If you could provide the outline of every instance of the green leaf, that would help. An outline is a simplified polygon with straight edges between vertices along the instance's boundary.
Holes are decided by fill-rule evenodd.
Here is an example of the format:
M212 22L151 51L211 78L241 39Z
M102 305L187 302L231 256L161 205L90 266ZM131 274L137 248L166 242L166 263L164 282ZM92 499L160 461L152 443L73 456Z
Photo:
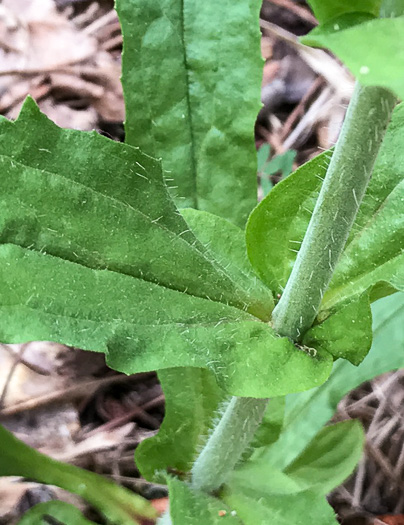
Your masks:
M371 347L372 341L372 317L368 292L361 295L347 300L338 307L327 313L325 320L313 326L305 335L303 339L303 344L316 349L320 348L328 352L333 355L334 359L343 358L348 360L356 366L365 358Z
M186 209L181 211L188 225L197 238L205 248L206 252L211 254L211 258L219 263L221 267L225 268L227 274L244 292L246 296L254 297L261 304L267 313L271 313L274 306L272 293L258 278L248 258L247 254L244 231L239 228L228 221L210 213L198 211L190 209Z
M223 499L231 508L235 510L242 521L243 525L271 524L282 525L312 525L314 522L322 525L337 525L337 523L334 512L327 502L325 498L311 492L302 492L297 494L281 495L268 495L253 491L244 490L241 492L229 492L224 494Z
M270 155L271 148L269 143L266 143L261 146L257 152L257 168L258 172L261 172L264 168L269 159Z
M315 15L321 24L326 22L336 17L346 14L346 13L361 12L369 13L378 17L380 6L383 0L309 0L309 3L312 8Z
M285 422L283 430L279 440L267 450L271 452L266 453L266 461L271 465L279 469L285 468L297 457L323 425L332 417L336 409L337 405L344 395L365 381L383 373L396 369L404 367L403 343L404 339L404 293L398 293L378 301L372 306L373 316L373 343L370 352L361 364L357 367L346 361L339 360L334 365L333 372L327 381L322 386L301 394L287 396Z
M272 307L272 296L257 282L247 290L245 284L234 282L236 267L241 264L238 275L246 271L245 258L240 252L240 233L234 228L236 262L229 264L229 273L195 237L168 197L156 163L135 149L93 134L61 130L41 115L32 101L28 101L15 124L4 120L0 125L0 163L3 169L0 181L2 204L0 216L0 277L2 281L0 339L8 343L32 340L50 340L85 349L107 352L110 366L127 373L186 366L208 368L214 372L220 385L234 395L261 397L282 395L295 389L299 391L319 384L327 378L331 368L331 356L323 352L314 357L297 348L287 338L279 338L265 321L269 320ZM131 168L140 169L137 163L144 167L144 177L131 173ZM219 241L212 240L212 249L220 254L218 243L223 237L219 229ZM228 240L233 230L226 224L222 232Z
M335 27L339 26L338 19L330 26L316 28L314 32L302 38L304 44L317 47L324 47L332 51L351 71L362 85L374 85L384 87L396 93L400 99L404 99L404 53L399 36L404 32L404 17L377 19L364 22L354 26L335 31ZM376 41L378 46L373 46Z
M256 116L260 108L260 90L262 75L262 59L260 55L260 35L258 23L261 1L251 0L235 4L230 0L219 2L212 0L197 3L193 0L168 0L162 3L145 0L117 0L116 5L124 34L123 69L122 81L124 89L127 118L125 126L127 143L140 147L150 155L163 158L163 165L178 206L202 209L225 217L242 226L257 200L256 187L256 156L253 133Z
M310 489L319 494L326 495L348 478L355 468L362 454L365 436L361 424L357 421L350 420L323 428L315 437L306 449L286 468L285 473L297 482L302 490Z
M189 472L196 457L213 427L219 406L227 396L218 387L213 374L207 370L194 368L178 368L159 371L159 377L166 399L164 420L157 435L142 442L137 448L135 457L137 466L145 478L151 481L165 483L165 472L174 473L184 478Z
M275 442L278 438L282 429L285 410L285 397L278 397L271 399L261 424L256 433L250 447L252 449L264 446Z
M296 459L287 466L283 471L272 464L271 447L265 446L255 451L249 460L242 464L232 475L228 484L231 491L245 492L252 491L268 495L280 495L293 494L309 490L319 495L325 495L344 481L352 472L356 466L361 456L364 442L364 435L361 425L355 421L345 421L322 429L315 435Z
M396 17L404 15L404 0L383 0L380 11L380 17Z
M329 288L324 296L321 308L326 311L371 288L371 301L397 290L404 289L404 220L401 212L404 199L404 178L402 142L404 138L404 105L400 104L395 110L373 172L371 180L343 254L337 266ZM330 152L325 152L307 163L286 179L277 185L257 207L250 217L246 233L248 255L253 266L261 279L276 293L281 294L289 276L313 210L330 157Z
M70 504L60 501L50 501L35 505L34 507L24 514L23 518L18 523L18 525L48 525L51 523L65 525L95 525L94 522L87 520L77 508ZM54 521L49 521L51 517Z
M168 478L169 493L170 499L170 514L173 525L233 525L243 525L239 518L233 514L231 509L221 501L202 492L191 489L188 485L178 479Z
M0 425L0 476L20 476L31 479L41 483L58 486L80 496L100 511L111 522L118 525L131 525L138 524L144 518L152 519L156 517L156 512L147 500L109 481L98 475L71 465L65 464L50 458L29 447L15 437L8 431Z
M282 177L287 177L292 171L293 163L295 159L296 155L296 151L292 150L288 150L285 153L277 155L270 160L263 170L266 175L273 175L279 172L281 172Z

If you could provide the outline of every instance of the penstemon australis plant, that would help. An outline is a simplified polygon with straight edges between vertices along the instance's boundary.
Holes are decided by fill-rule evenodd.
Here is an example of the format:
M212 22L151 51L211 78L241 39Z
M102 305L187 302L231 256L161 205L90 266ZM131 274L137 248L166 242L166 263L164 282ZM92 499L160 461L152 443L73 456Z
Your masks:
M403 365L403 298L404 282L404 163L404 107L396 102L404 96L404 51L399 36L404 29L404 0L310 0L319 24L302 42L332 49L358 79L336 149L319 155L276 186L258 206L253 126L259 107L261 67L258 24L260 1L116 0L124 37L122 80L127 108L126 144L117 144L99 135L59 129L28 98L16 122L0 122L1 203L1 300L0 340L9 343L47 339L89 350L105 352L110 366L125 373L157 370L166 396L166 416L158 435L141 443L135 458L144 478L169 485L170 509L160 523L179 525L228 523L232 525L338 523L324 496L349 475L360 457L364 434L356 421L323 427L341 396L366 378ZM128 525L156 518L147 502L93 475L42 457L1 429L0 475L19 475L58 485L84 496L113 523ZM87 523L74 508L54 502L31 510L20 523L37 523L45 513L76 523ZM374 341L372 347L372 301L392 295L375 305Z

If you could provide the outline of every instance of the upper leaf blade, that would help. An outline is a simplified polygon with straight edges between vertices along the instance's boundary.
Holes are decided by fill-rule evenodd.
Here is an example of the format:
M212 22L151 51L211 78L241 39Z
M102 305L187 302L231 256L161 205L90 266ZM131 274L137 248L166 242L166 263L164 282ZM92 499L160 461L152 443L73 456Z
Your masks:
M302 38L302 42L310 46L323 47L330 49L351 71L361 84L368 86L380 86L392 90L400 99L404 99L404 55L399 37L404 32L404 16L394 18L376 19L357 24L351 27L339 29L338 18L328 26L316 28L313 32ZM378 46L372 45L376 41Z
M321 0L309 0L309 3L312 8L315 15L321 24L326 22L334 18L348 13L361 12L369 13L377 16L379 12L382 0L329 0L325 1Z
M260 55L258 19L260 1L252 0L235 4L229 0L217 3L212 0L197 4L194 0L168 0L162 3L145 0L118 0L116 5L124 33L123 72L122 78L126 107L126 139L128 143L140 147L151 155L162 158L177 206L202 209L225 217L240 225L244 224L249 213L257 202L256 157L253 136L255 119L260 107L260 90L262 67Z

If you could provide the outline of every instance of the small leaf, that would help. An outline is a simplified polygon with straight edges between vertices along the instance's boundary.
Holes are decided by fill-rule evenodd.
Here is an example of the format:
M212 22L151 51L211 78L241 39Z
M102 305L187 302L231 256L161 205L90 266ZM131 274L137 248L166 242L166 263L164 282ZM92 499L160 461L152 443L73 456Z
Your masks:
M346 13L361 12L369 13L375 16L378 16L380 7L382 0L326 0L328 1L320 0L309 0L309 3L312 8L315 15L318 20L322 24L336 17L346 14Z
M325 152L302 166L286 179L277 184L269 194L253 211L248 222L246 232L246 240L248 256L256 272L263 282L274 292L278 294L282 293L288 279L309 222L328 163L329 152Z
M225 503L202 492L191 489L188 485L178 479L168 478L169 493L170 499L170 514L173 525L242 525L244 524L232 511Z
M373 342L371 350L362 363L357 367L346 361L339 360L334 365L333 371L328 380L321 386L304 393L287 396L284 428L278 441L267 450L266 460L273 468L284 469L298 456L321 428L332 417L339 402L344 395L364 382L380 374L396 369L404 367L403 343L404 339L404 293L396 293L377 302L372 306L373 316Z
M310 441L294 461L287 466L283 471L272 464L272 451L270 446L265 446L255 451L251 457L235 470L227 484L231 491L245 492L252 491L268 495L280 495L293 494L309 490L319 495L325 495L343 482L354 470L362 454L364 441L364 435L361 425L355 421L347 421L323 428Z
M292 150L288 150L285 153L277 155L271 159L263 170L266 175L275 175L276 173L281 172L282 177L287 177L292 171L293 163L295 159L296 155L296 151Z
M48 525L51 523L65 525L95 525L94 522L87 520L77 508L72 505L62 501L50 501L48 502L38 504L24 514L23 518L18 523L18 525ZM50 521L51 518L54 521Z
M136 451L136 464L144 477L151 481L165 483L165 471L183 477L188 474L197 455L213 427L219 406L227 398L217 385L214 375L208 370L193 368L177 368L159 371L159 377L166 399L164 420L157 435L140 443Z
M248 215L257 202L256 179L256 154L253 133L256 116L260 108L260 89L262 77L262 59L260 55L260 35L258 21L261 2L256 0L241 2L207 0L198 4L191 0L168 0L163 3L146 0L118 0L116 5L124 33L123 70L122 81L124 90L127 119L125 125L127 142L156 157L162 157L169 184L178 206L198 208L224 217L239 225L244 225Z
M384 87L396 93L400 99L404 99L404 55L399 37L404 31L404 17L370 20L345 29L335 31L329 26L318 28L301 39L304 44L317 47L324 47L332 51L351 71L362 85L371 85ZM338 26L338 18L332 26ZM374 46L375 41L378 45Z
M351 420L339 423L323 428L301 454L286 468L285 473L298 483L302 490L310 489L319 494L326 495L348 478L355 468L363 452L364 434L361 424L357 421Z
M118 525L138 525L142 518L154 519L157 513L147 500L126 489L115 484L94 473L52 459L29 447L15 437L8 431L0 425L0 476L19 476L31 479L41 483L57 486L80 496L96 508L110 520Z
M271 524L282 525L312 525L314 522L322 525L337 525L337 521L333 510L327 502L325 498L311 492L302 492L297 494L279 495L268 495L253 491L244 490L241 492L229 492L224 494L223 499L227 505L235 510L242 521L243 525Z
M348 360L356 366L365 358L371 347L372 341L372 318L368 292L360 296L349 299L328 313L324 312L321 314L327 316L324 321L320 322L312 327L305 335L303 339L303 344L313 348L320 348L328 352L333 355L334 359L343 358Z
M257 159L258 167L257 165L258 172L261 172L264 168L269 159L270 155L271 148L269 143L264 143L259 149L257 153Z

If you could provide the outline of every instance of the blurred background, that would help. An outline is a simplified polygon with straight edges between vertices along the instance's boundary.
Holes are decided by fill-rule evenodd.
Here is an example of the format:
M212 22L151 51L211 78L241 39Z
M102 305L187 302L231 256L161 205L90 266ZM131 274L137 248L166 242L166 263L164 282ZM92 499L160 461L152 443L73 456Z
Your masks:
M103 356L48 343L32 343L20 346L0 345L0 421L28 444L55 458L93 470L152 499L162 508L166 506L165 488L142 480L133 462L133 453L138 443L157 432L164 415L164 398L155 374L151 373L128 377L109 370L105 365ZM82 130L95 130L115 140L124 140L124 105L120 80L120 57L122 42L119 23L111 0L3 0L0 4L0 113L8 118L15 119L26 95L31 94L45 114L60 126ZM262 53L265 60L262 85L262 108L257 118L255 133L258 161L259 199L265 196L277 182L286 177L297 167L336 142L353 87L353 78L340 62L327 52L302 46L297 39L317 24L305 1L281 0L263 0L261 15ZM351 392L340 402L335 421L358 417L366 428L367 440L364 455L354 475L328 497L343 524L404 524L404 372L397 371L379 377ZM81 500L53 487L0 478L0 524L15 523L26 510L37 503L57 498L72 502L95 520L100 519Z

